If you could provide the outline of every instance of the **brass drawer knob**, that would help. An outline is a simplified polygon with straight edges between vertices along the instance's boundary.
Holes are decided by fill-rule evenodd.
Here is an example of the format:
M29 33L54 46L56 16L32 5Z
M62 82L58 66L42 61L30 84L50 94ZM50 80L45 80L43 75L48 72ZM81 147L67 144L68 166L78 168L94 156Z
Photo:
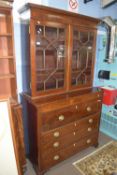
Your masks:
M64 115L60 115L59 117L59 121L63 121L64 119Z
M101 100L97 100L97 102L101 102Z
M92 128L90 126L88 129L88 132L91 132L92 130Z
M54 134L54 137L59 137L60 133L58 132L54 132L53 136Z
M55 142L53 145L54 148L59 147L59 142Z
M60 158L59 155L55 155L53 158L54 160L58 160Z
M73 146L76 147L76 144L74 142Z
M93 123L93 119L89 119L89 123Z
M40 24L40 21L37 21L37 24Z
M99 93L97 96L100 97Z
M77 111L78 107L78 106L76 105L75 107Z
M77 123L74 123L75 128L77 125Z
M91 139L88 139L87 142L87 144L91 143Z
M91 111L91 107L88 106L87 109L88 113L89 112Z
M73 132L74 137L76 134L76 132Z

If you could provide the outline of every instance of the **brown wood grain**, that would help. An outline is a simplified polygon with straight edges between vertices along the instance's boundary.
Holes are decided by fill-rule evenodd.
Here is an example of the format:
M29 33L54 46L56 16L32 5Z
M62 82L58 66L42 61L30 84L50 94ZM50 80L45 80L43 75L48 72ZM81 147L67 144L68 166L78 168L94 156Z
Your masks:
M9 110L10 117L9 115L10 120L10 124L12 133L13 141L14 148L16 161L18 173L18 175L23 175L26 167L26 159L25 154L24 137L23 125L22 118L22 108L19 104L15 103L13 103L9 102L8 104Z
M30 76L27 80L27 85L30 81L31 86L27 93L22 94L25 101L26 101L28 114L27 115L28 119L29 139L30 152L29 156L38 175L44 174L50 167L80 151L90 146L98 144L98 136L103 92L97 88L92 88L95 60L96 37L97 25L101 20L94 18L81 15L65 11L43 6L28 3L24 8L20 9L20 14L30 9L31 17L27 22L30 32L26 36L30 35L29 64ZM78 47L85 45L85 50L89 46L86 42L87 36L91 38L91 50L86 52L90 55L86 59L84 55L80 57L80 52L77 62L73 60L75 56L73 55L74 43L74 38L78 41ZM62 61L58 60L61 68L57 67L58 55L53 51L58 49L56 47L56 42L60 43L65 43L66 50L66 54L62 57ZM86 69L83 73L85 74L85 82L82 82L82 76L79 84L73 85L71 80L76 76L82 74L82 67L84 64ZM73 33L76 31L82 33L81 38L75 38ZM57 81L62 77L61 83L62 84L58 89ZM60 30L62 32L62 36L58 38ZM53 33L50 31L57 31L57 34ZM37 41L42 46L37 46ZM81 45L82 36L84 39ZM48 56L44 56L46 52ZM84 59L87 60L86 65ZM76 71L76 63L78 68ZM52 159L55 157L56 160ZM50 48L55 48L52 50Z
M58 139L66 136L67 134L72 133L78 131L80 134L82 129L83 131L83 129L87 131L87 128L91 128L90 127L94 129L94 128L98 128L99 123L100 113L96 113L98 114L94 114L86 117L79 120L78 119L75 121L71 123L64 126L62 126L58 128L51 130L50 130L46 132L42 132L41 137L43 146L46 146L44 145L51 143L49 142L54 142L58 140ZM59 132L59 136L57 137L54 136L54 133L58 132L57 133ZM93 122L91 123L89 123L89 119L93 119Z
M23 118L22 113L22 108L19 104L18 106L12 106L12 110L14 129L15 137L17 145L18 155L19 160L20 168L22 172L22 174L24 173L24 169L26 166L26 161L25 152L24 137L23 123L22 119L23 121L22 116Z
M90 92L80 95L80 94L74 97L68 97L66 101L64 98L59 101L58 99L53 99L49 103L49 100L43 103L43 100L41 105L40 98L39 101L33 102L33 100L26 98L28 96L24 96L27 102L28 115L29 129L30 151L30 159L32 163L37 165L37 172L42 172L65 158L55 161L51 160L50 163L46 163L41 160L43 160L50 155L56 154L57 153L63 149L68 149L69 145L70 145L86 137L91 136L96 132L97 134L99 131L99 127L101 107L102 93L102 91L98 92L91 93L91 90ZM82 149L83 149L87 146L92 145L96 145L98 141L97 142L97 137L95 137L95 141L91 144L85 144ZM63 122L58 120L58 116L62 114L64 114L65 118ZM54 148L53 146L56 142L58 143L59 141L59 147ZM86 108L90 106L92 110L87 112ZM59 131L59 136L55 137L54 134ZM72 100L72 104L71 106L69 105L71 100ZM72 149L70 155L74 154ZM43 113L42 110L42 105L43 107ZM59 105L59 108L56 106ZM64 105L65 103L65 107L63 107ZM68 103L65 102L67 101ZM77 104L77 109L76 107ZM45 108L45 113L44 111Z
M78 152L90 146L96 145L98 141L98 133L96 132L94 133L93 134L93 135L85 137L77 142L75 142L67 147L67 148L59 150L61 151L56 151L56 154L55 152L48 155L47 155L46 159L45 156L42 160L42 165L43 163L42 169L47 169L56 164L62 161L63 160L64 160ZM59 159L58 160L54 160L55 155L56 156L59 156ZM88 140L92 141L89 143L87 143Z

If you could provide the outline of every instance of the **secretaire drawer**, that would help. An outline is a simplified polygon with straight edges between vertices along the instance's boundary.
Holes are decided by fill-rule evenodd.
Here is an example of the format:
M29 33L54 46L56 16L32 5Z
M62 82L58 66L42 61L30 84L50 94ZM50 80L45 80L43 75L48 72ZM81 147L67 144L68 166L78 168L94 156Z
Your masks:
M101 108L101 101L96 100L94 101L89 101L84 103L72 105L73 106L69 106L66 108L64 108L60 110L56 110L51 112L46 113L42 113L42 130L45 131L51 130L67 124L82 118L88 115L92 115L91 114L99 112Z
M43 131L45 131L53 129L69 123L75 121L77 117L81 117L81 113L79 105L72 105L74 106L69 106L66 108L64 108L59 110L51 111L53 112L42 113L42 123Z
M41 139L43 147L45 147L44 149L50 146L51 144L51 146L55 143L53 142L58 142L62 137L63 142L65 141L67 144L67 140L63 138L65 138L68 135L72 135L70 136L74 139L75 137L79 139L81 137L92 133L94 130L99 128L100 113L96 113L96 114L91 115L80 120L78 120L69 124L66 125L50 131L46 132L42 132L41 137ZM58 145L61 146L61 144Z

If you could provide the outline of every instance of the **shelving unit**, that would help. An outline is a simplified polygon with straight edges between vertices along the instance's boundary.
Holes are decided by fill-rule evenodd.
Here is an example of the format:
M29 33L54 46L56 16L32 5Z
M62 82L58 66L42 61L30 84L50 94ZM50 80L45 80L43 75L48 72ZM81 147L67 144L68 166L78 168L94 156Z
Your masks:
M11 129L12 137L15 155L15 163L17 167L18 175L23 175L26 164L25 154L24 139L23 127L22 118L23 118L22 113L22 108L20 104L18 103L17 96L16 76L15 64L14 49L14 41L13 30L12 13L12 9L11 4L13 1L11 0L7 1L3 0L5 1L0 1L0 103L4 102L8 103L9 119L9 121ZM12 174L11 169L9 173L10 174ZM1 117L5 118L4 114ZM9 159L9 154L8 157Z
M13 46L13 39L12 20L12 12L10 7L0 7L0 99L7 98L12 98L17 99L16 90L17 89L16 84L16 79L15 66L15 62Z

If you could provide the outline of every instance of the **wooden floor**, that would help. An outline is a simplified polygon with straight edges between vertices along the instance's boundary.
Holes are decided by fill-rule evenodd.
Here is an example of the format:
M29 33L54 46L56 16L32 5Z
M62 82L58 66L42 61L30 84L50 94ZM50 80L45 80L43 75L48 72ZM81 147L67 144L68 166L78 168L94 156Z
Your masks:
M77 154L76 154L70 158L60 163L49 170L48 171L48 172L44 174L46 175L80 175L80 174L75 168L72 164L74 162L78 160L79 159L80 159L89 154L95 150L97 149L93 147L91 147L89 148L84 150ZM99 141L99 147L107 143L112 140L112 139L105 135L101 133L100 132ZM27 173L26 171L25 175L36 175L29 160L27 160Z

